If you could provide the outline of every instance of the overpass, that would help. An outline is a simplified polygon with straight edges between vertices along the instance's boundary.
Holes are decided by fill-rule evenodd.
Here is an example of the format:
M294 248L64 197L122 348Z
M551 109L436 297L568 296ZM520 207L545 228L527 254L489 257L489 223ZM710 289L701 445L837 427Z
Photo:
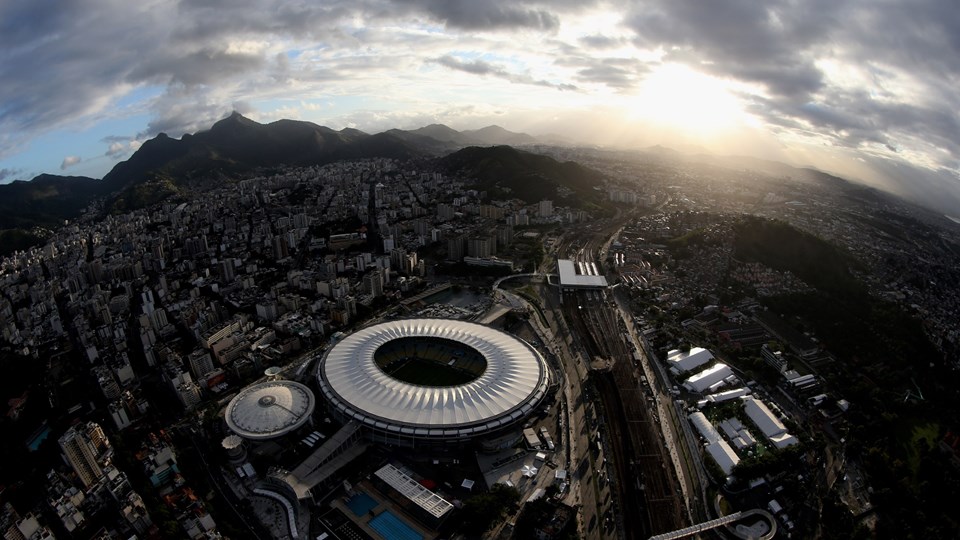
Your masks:
M310 497L310 491L316 486L332 476L335 472L355 459L366 450L368 445L362 441L362 434L359 424L351 421L345 425L318 448L292 471L282 476L280 480L289 487L299 500Z
M745 511L739 512L677 530L652 536L648 540L673 540L695 535L702 532L724 526L755 516L766 522L765 526L758 523L751 527L738 527L728 531L738 538L753 540L768 540L774 537L777 531L777 523L773 516L764 509L752 509Z
M405 300L401 301L401 306L408 308L412 305L423 300L428 297L433 295L450 289L453 285L449 282L446 282L431 288Z
M494 282L492 287L494 290L498 288L502 282L507 280L521 278L549 277L549 274L533 273L523 273L521 274L513 274L499 278Z
M735 512L734 514L697 524L681 529L653 536L648 540L674 540L697 534L701 532L719 527L739 520L742 516L742 512Z

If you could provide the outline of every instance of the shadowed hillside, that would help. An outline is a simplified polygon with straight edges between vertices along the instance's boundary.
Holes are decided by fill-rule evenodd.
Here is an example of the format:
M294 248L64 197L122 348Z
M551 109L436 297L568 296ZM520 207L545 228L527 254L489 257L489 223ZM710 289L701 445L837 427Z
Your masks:
M598 204L600 197L594 188L600 186L601 174L574 162L558 162L552 158L519 150L506 146L489 147L469 147L445 157L441 162L448 171L476 180L478 189L487 191L491 198L519 198L530 204L544 199L563 200L565 204L582 207L591 203ZM564 196L558 195L557 187L569 189L569 194Z

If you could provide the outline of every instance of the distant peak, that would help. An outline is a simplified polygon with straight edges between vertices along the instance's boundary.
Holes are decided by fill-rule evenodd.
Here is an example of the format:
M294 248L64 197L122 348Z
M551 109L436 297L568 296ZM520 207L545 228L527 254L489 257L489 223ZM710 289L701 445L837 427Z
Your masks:
M232 128L238 126L260 126L260 124L244 116L235 109L230 115L217 122L212 126L212 130L216 130L219 128L224 128L228 127Z

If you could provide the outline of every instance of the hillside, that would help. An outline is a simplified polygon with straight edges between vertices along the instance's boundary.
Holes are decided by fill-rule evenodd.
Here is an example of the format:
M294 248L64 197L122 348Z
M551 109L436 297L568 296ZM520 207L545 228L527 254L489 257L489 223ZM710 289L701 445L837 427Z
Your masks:
M743 218L734 228L734 257L743 262L758 262L780 271L790 271L804 281L820 290L845 296L861 292L862 284L851 274L851 268L859 268L859 262L835 246L819 238L799 230L785 223L752 216Z
M460 133L468 139L477 141L481 144L494 145L509 145L514 146L532 144L536 144L539 140L527 134L511 132L499 126L494 125L476 130L467 130Z
M208 176L231 177L261 167L319 165L339 160L371 157L412 158L423 154L415 146L388 134L370 135L354 129L335 130L308 122L281 120L268 124L260 124L235 113L213 125L209 130L175 140L162 134L145 144L127 161L118 165L103 178L112 188L119 189L137 185L147 181L170 182L176 188L190 187L191 180Z
M459 132L441 124L435 124L411 131L393 130L371 135L349 127L338 131L309 122L289 120L261 124L236 113L215 123L209 130L175 139L162 133L147 141L128 159L119 163L99 181L91 178L42 175L29 182L17 182L0 186L0 229L29 228L37 225L51 227L75 217L96 198L105 197L107 211L128 211L179 195L204 183L228 181L262 167L322 165L336 161L377 157L408 159L441 155L469 144L502 144L506 142L531 142L533 137L494 126L470 132ZM549 165L543 178L556 180L557 185L575 185L588 176L567 165L559 166ZM521 171L517 167L494 160L493 165L503 164L509 170ZM537 198L539 191L527 189L527 196ZM543 193L552 195L555 190L546 186Z
M49 227L59 225L65 219L73 218L99 194L102 187L100 181L88 177L44 175L36 176L32 181L17 181L4 185L0 185L0 229L27 228L40 225Z
M580 207L598 203L600 198L594 188L600 185L602 174L574 162L559 162L550 157L526 152L507 146L469 147L449 155L441 160L441 166L451 173L476 180L478 189L487 191L490 198L513 197L532 203L545 199L562 201L566 204ZM557 188L567 188L571 193L567 196L559 196Z
M536 138L524 133L511 132L499 126L490 126L477 130L458 131L443 124L433 124L420 128L408 131L396 129L386 131L423 149L438 153L444 153L469 146L519 145L532 144L539 142Z

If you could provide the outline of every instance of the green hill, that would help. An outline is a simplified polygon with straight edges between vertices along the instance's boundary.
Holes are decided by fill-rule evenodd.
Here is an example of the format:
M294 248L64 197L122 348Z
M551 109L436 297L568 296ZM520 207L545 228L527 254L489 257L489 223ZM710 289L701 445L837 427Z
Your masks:
M574 162L560 162L550 157L523 151L507 146L469 147L444 157L440 163L447 171L476 181L477 189L486 190L491 198L519 198L530 204L546 199L561 201L566 205L582 207L600 203L602 199L594 188L600 186L602 177L600 173ZM569 189L573 193L565 197L558 196L557 187Z
M850 255L836 246L817 237L799 230L785 223L752 216L747 216L734 226L734 257L743 262L758 262L776 270L791 272L807 283L822 291L847 296L862 293L863 286L850 271L862 265Z
M29 228L37 225L51 227L61 224L63 220L75 217L98 195L103 186L100 181L87 177L61 176L42 174L29 181L17 181L4 185L0 185L0 229Z

